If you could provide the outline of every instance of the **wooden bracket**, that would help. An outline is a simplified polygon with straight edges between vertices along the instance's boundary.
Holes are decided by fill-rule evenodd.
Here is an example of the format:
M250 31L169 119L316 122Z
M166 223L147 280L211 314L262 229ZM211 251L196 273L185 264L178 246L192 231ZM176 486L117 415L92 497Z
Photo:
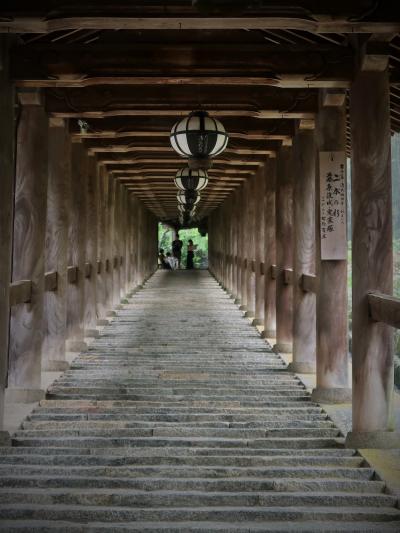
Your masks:
M253 259L251 262L251 272L254 273L255 273L255 262Z
M118 267L119 261L118 257L116 255L113 260L113 267L116 268Z
M21 280L19 281L13 282L10 284L9 295L9 303L10 307L19 304L24 303L28 303L31 301L32 291L32 284L31 280Z
M264 262L260 262L260 274L261 276L264 275Z
M92 266L90 262L86 262L84 268L85 278L90 278L91 276L92 270Z
M309 292L316 293L316 291L317 279L315 275L303 274L301 278L301 287L304 292Z
M99 259L96 263L97 269L97 274L100 274L102 271L102 263Z
M108 272L110 271L110 261L111 260L107 259L105 261L105 271Z
M400 330L400 299L395 297L377 292L371 292L367 294L370 318L374 321L381 322L396 328Z
M57 290L58 284L58 275L57 271L53 271L51 272L46 272L44 277L45 279L45 291L49 292L53 292Z
M77 283L78 279L78 267L74 266L68 266L67 269L67 278L69 283L73 284Z
M271 265L270 269L271 279L277 279L279 272L279 268L275 265Z
M292 285L293 283L293 270L291 269L283 269L283 281L285 285Z

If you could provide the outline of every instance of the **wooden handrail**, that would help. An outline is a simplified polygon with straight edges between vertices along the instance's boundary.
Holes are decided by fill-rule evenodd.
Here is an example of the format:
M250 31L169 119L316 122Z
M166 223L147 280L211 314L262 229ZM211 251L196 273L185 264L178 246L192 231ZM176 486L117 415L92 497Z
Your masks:
M277 265L271 265L271 271L270 269L271 275L271 279L277 279L279 272L279 267L278 269Z
M307 274L303 274L301 278L301 287L304 292L309 292L316 293L316 291L317 279L315 275Z
M260 262L260 275L263 276L264 274L264 262Z
M367 294L370 315L371 319L377 322L381 322L396 328L400 329L400 299L393 296L377 292L371 292Z
M9 295L9 303L10 307L19 304L24 303L28 303L31 301L32 291L32 280L19 280L10 284Z
M44 277L45 279L45 291L49 292L53 292L57 290L58 284L58 275L57 271L52 271L50 272L46 272Z
M92 266L90 262L86 262L84 266L85 279L86 278L90 279L92 271Z
M97 274L100 274L102 271L102 262L103 261L99 260L96 262L97 270Z

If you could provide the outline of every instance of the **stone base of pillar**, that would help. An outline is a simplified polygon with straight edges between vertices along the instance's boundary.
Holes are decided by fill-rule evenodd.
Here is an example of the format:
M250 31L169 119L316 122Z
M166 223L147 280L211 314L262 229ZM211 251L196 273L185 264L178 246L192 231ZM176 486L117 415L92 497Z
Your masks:
M86 342L78 340L67 340L66 343L66 350L69 352L78 352L78 353L86 350L88 346Z
M106 314L107 317L116 317L117 315L118 314L114 311L107 311Z
M62 372L67 370L71 367L70 366L68 362L64 360L47 360L49 361L44 361L42 364L42 371L53 372Z
M264 322L263 321L263 320L258 318L254 318L252 322L252 325L255 326L262 326Z
M1 430L3 431L0 431L0 447L7 447L11 446L11 437L9 433L10 432L5 431Z
M239 305L240 305L241 301L239 298L235 298L234 300L234 304Z
M13 387L5 389L5 403L21 403L23 404L39 402L41 400L45 398L45 391L41 389L32 389L26 388Z
M364 449L372 448L381 449L396 449L400 448L400 432L396 431L375 431L371 432L349 432L345 440L345 445L347 448Z
M247 311L247 306L245 305L240 305L239 308L239 310L243 311Z
M292 353L293 346L292 343L286 343L280 342L282 343L277 343L273 346L273 350L277 353L283 353L287 354L288 353Z
M97 326L105 326L110 324L110 320L106 319L97 319Z
M85 329L84 332L84 336L88 338L96 338L100 336L100 334L98 330L96 329Z
M245 315L246 318L254 318L255 316L255 311L253 310L246 310Z
M348 403L352 401L352 391L350 388L346 388L317 388L313 389L311 397L312 401L319 403L326 403L330 404L343 403Z
M294 362L289 363L288 368L289 371L302 374L312 374L316 372L316 365L315 363L307 362L294 361Z
M270 338L275 339L276 337L276 331L274 330L267 330L263 329L265 330L261 333L261 337L264 338Z

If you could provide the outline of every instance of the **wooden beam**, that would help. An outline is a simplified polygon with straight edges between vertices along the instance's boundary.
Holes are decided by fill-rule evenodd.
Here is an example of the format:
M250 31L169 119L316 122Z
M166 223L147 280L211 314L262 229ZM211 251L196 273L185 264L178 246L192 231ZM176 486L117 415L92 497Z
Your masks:
M393 296L376 292L371 292L367 294L370 316L373 321L384 323L398 329L400 328L400 299Z
M390 20L382 21L354 21L348 20L344 17L339 17L332 20L328 17L321 20L313 20L309 18L276 16L215 17L163 17L85 16L73 17L61 16L51 19L32 16L16 16L9 20L1 20L0 25L0 32L7 33L45 33L75 30L185 30L243 30L243 28L250 30L298 30L317 34L332 33L400 33L400 22Z
M46 292L53 292L57 290L58 280L58 275L57 271L53 271L51 272L46 272L45 275L45 283L44 287Z
M301 287L304 292L308 292L315 293L317 288L317 279L315 275L305 274L303 274L301 278Z

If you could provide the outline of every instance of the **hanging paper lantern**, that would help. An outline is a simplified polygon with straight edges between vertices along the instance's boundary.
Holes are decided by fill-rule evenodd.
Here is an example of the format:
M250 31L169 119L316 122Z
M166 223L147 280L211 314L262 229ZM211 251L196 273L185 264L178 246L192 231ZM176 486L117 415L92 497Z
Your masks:
M186 167L179 170L178 171L174 180L176 187L182 190L194 190L199 191L203 189L207 186L208 182L208 175L206 171L201 169L193 170L188 167Z

